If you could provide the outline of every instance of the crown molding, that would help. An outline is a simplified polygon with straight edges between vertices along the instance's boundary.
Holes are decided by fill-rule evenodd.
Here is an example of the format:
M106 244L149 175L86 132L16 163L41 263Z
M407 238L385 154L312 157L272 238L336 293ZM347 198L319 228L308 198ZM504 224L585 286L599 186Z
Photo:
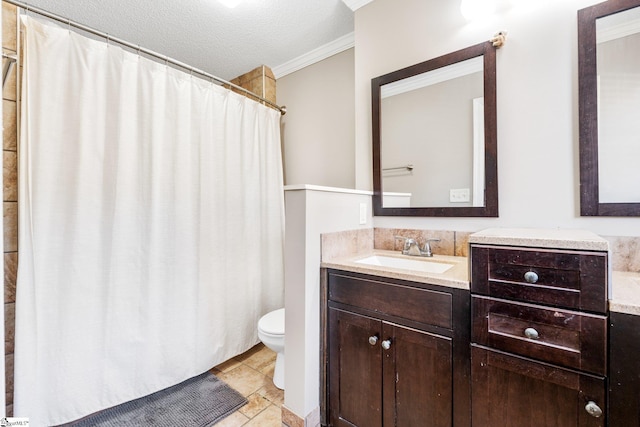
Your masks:
M355 46L355 37L353 31L333 41L278 66L272 68L272 70L276 79L284 76L321 61L329 57L351 48Z
M358 9L373 1L374 0L342 0L351 10L355 12Z

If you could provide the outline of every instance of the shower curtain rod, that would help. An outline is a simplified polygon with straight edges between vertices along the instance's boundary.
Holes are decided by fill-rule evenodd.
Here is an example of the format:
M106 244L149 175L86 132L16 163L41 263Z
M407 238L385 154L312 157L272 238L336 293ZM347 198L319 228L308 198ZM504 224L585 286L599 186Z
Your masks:
M217 82L223 85L227 85L236 89L277 109L282 115L286 114L286 106L281 106L242 87L228 81L169 57L139 46L118 38L110 36L109 34L87 26L36 7L31 6L26 3L15 0L1 0L21 8L28 12L32 12L81 30L98 36L105 39L109 42L111 41L144 54L161 60L167 63L177 66L190 72L195 73Z

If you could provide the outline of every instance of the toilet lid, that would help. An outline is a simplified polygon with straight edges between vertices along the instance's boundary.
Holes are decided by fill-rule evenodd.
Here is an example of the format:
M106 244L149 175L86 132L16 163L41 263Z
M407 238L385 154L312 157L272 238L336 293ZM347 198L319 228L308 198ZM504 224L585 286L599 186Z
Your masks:
M258 326L259 329L268 334L279 335L284 335L285 331L285 309L283 308L268 313L262 317L259 321Z

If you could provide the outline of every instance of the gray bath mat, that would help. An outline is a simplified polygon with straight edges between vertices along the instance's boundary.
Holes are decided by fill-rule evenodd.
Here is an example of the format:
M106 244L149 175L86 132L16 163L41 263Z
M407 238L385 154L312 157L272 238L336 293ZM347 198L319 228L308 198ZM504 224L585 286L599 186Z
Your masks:
M208 372L161 391L105 410L65 425L69 427L141 427L145 426L172 427L208 427L219 421L247 403L247 399L212 374Z

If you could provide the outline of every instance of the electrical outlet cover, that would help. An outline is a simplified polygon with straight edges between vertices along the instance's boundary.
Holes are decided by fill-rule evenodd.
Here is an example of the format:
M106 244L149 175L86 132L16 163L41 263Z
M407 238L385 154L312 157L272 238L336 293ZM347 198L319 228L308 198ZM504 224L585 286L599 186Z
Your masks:
M450 202L453 203L460 203L469 202L470 200L470 191L467 187L463 189L450 189Z

